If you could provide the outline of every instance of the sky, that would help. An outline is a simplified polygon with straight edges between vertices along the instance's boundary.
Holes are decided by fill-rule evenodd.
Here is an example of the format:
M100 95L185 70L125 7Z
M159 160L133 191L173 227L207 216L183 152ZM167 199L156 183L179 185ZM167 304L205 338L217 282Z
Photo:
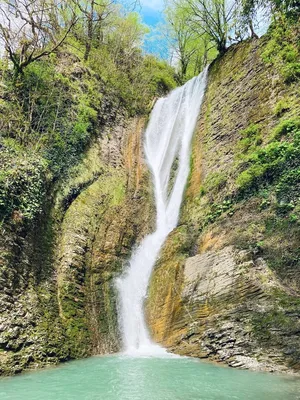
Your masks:
M139 12L142 18L143 22L149 26L151 30L150 34L146 35L145 41L144 48L147 53L152 53L157 55L164 59L168 59L168 53L166 41L162 37L160 33L159 24L164 21L163 14L164 4L164 0L140 0L141 7L137 7L136 11ZM258 11L257 20L255 26L256 33L260 36L265 34L270 22L268 18L266 18L265 12Z
M165 49L166 45L163 40L160 36L157 27L159 23L163 22L163 16L164 0L140 0L141 8L137 10L141 15L143 22L151 28L151 32L146 36L145 41L144 48L147 53L153 53L159 55L163 58L166 58Z
M142 9L141 12L143 16L151 22L153 18L159 18L164 7L164 1L162 0L140 0L141 5Z

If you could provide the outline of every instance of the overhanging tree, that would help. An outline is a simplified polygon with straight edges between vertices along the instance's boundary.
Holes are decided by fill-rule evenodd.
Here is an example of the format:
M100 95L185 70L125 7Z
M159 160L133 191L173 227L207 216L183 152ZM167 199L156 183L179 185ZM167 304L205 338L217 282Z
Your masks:
M68 2L59 3L55 0L5 0L0 2L0 41L13 65L16 77L23 74L24 68L33 62L56 51L64 42L76 22L76 17L71 6Z

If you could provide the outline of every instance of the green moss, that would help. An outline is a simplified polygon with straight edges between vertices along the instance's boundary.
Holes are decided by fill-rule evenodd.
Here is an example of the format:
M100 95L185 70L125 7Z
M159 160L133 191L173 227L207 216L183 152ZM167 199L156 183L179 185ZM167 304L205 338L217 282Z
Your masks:
M241 139L237 144L235 148L235 153L239 156L237 157L241 158L241 153L243 157L245 152L246 153L252 151L258 146L262 144L262 142L261 129L259 125L255 124L250 124L247 128L241 131L240 130Z
M280 23L272 24L269 33L269 40L262 54L263 60L268 64L276 68L283 78L286 84L291 84L299 80L300 75L299 50L299 46L297 40L297 23L291 23L286 17L282 16Z
M298 122L292 121L283 121L275 128L273 138L278 139L284 135L291 134L290 142L285 141L281 142L275 140L275 141L249 155L245 160L246 169L240 173L236 180L236 182L240 192L255 190L261 185L266 185L271 184L279 178L288 169L297 167L299 163L300 149L300 132Z
M277 117L280 117L285 113L290 110L291 106L290 100L287 98L283 99L281 99L276 105L274 109L274 112Z
M227 178L225 173L218 172L215 172L208 174L204 182L203 183L203 188L204 192L211 192L209 191L215 192L221 190L226 184Z
M277 309L273 309L267 313L261 313L253 314L252 319L253 331L255 335L261 339L269 341L272 340L272 331L274 328L278 329L282 329L286 330L292 326L293 322L285 313L285 312ZM275 345L274 341L272 345Z
M300 303L300 298L291 295L278 288L274 288L270 294L270 303L273 304L268 310L267 312L256 312L252 313L251 320L252 330L254 335L259 342L270 348L274 348L274 346L283 346L286 350L288 364L292 367L299 365L299 349L293 344L296 342L290 342L291 337L296 338L299 327L299 323L295 317L299 311ZM288 339L282 344L282 341L283 336Z
M240 132L241 136L244 138L251 138L255 137L260 134L260 129L259 125L255 124L250 124L249 126Z
M284 120L279 123L274 130L272 135L272 139L277 140L281 139L282 137L287 135L292 134L300 130L300 121L297 117L297 119L292 119Z

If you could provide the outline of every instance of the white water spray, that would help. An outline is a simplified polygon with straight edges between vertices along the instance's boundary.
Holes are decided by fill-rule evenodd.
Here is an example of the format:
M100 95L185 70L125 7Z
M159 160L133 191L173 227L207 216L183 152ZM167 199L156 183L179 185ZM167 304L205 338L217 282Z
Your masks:
M143 304L147 291L150 276L160 250L168 235L177 225L184 190L189 172L190 156L190 145L205 91L207 76L207 68L199 76L192 79L183 86L174 90L169 96L158 100L151 114L150 120L145 135L145 152L148 164L152 173L155 192L156 210L156 228L155 232L145 237L130 259L129 267L124 276L117 280L120 304L119 319L125 354L136 355L153 355L159 353L165 353L165 350L151 341L146 325L143 310ZM172 167L177 163L175 175L172 180L173 184L170 191L170 179Z

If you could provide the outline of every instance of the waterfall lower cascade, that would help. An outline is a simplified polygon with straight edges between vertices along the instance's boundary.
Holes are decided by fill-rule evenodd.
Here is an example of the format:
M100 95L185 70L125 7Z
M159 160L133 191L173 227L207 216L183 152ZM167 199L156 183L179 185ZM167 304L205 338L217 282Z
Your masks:
M139 246L133 253L129 262L129 266L125 274L117 280L117 287L119 294L120 307L119 312L119 320L125 354L133 355L152 355L165 353L164 349L152 342L148 332L144 316L143 305L151 273L159 254L160 250L168 235L177 225L184 190L189 173L191 141L196 124L205 91L207 78L207 67L199 76L192 79L183 86L172 91L168 97L159 99L156 103L150 117L150 121L146 130L144 147L148 165L152 173L152 178L155 191L156 213L156 231L144 238Z

